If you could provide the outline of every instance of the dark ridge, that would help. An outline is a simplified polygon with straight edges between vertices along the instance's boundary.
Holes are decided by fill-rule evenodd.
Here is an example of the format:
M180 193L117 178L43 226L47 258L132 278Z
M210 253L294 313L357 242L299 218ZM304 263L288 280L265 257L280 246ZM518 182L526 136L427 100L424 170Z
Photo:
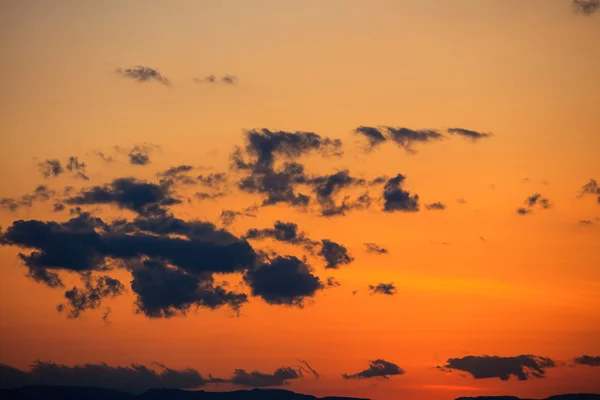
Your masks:
M319 398L314 396L295 393L291 391L278 389L262 389L242 390L227 392L221 392L193 391L177 389L152 389L138 395L123 392L111 389L87 387L73 387L36 385L7 390L3 388L0 392L0 399L5 400L77 400L81 399L90 400L371 400L369 399L344 397L329 397Z

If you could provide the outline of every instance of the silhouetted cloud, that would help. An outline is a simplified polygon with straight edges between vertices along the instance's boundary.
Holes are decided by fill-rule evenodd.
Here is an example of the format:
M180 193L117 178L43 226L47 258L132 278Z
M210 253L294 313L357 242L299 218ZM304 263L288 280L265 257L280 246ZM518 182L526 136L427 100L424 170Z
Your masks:
M333 241L324 238L321 242L321 248L317 255L321 255L326 262L325 268L330 269L336 269L343 265L348 264L354 261L354 257L350 255L346 247Z
M81 178L85 180L89 180L89 178L85 172L87 165L85 162L79 160L77 156L71 156L68 160L66 166L65 166L67 170L76 174L75 176Z
M139 181L134 178L117 178L109 184L83 189L76 195L68 198L63 201L67 204L74 205L83 205L114 204L120 208L130 210L146 216L151 215L166 214L165 207L181 203L181 200L173 197L170 189L159 185L144 181Z
M537 207L541 209L548 209L552 206L548 199L544 197L539 193L536 193L526 198L525 203L527 208L521 207L516 209L518 214L523 215L529 214L533 212L533 208Z
M582 225L593 225L593 221L591 220L581 220L578 222Z
M582 355L583 356L576 357L574 360L576 365L585 365L595 367L600 367L600 356L596 356Z
M227 193L223 192L210 193L204 192L197 192L196 194L195 192L195 197L200 200L215 199L223 197L227 195Z
M575 12L579 12L585 15L591 15L600 9L600 0L572 0L572 6Z
M400 187L406 178L403 175L399 174L396 176L388 180L384 187L383 196L385 201L383 210L387 212L399 211L408 212L415 212L419 211L419 197L417 194L411 195L410 192L404 190Z
M246 372L244 369L236 369L232 378L226 381L238 385L252 387L267 387L280 386L288 384L288 381L292 379L298 379L302 377L296 370L290 367L283 367L276 370L272 374L264 373L257 371Z
M56 195L56 191L52 190L45 185L38 185L33 191L33 192L22 195L19 199L7 198L0 198L0 208L5 208L13 212L22 207L32 207L34 202L40 201L41 202L47 201Z
M154 363L149 367L138 364L133 364L126 366L110 366L106 364L88 364L69 366L52 362L34 361L31 371L24 371L0 363L0 380L3 389L17 388L28 385L51 385L85 387L108 388L134 393L141 393L150 389L159 388L168 388L191 389L205 385L207 381L201 376L197 370L189 368L180 370L171 369L160 363Z
M111 163L115 161L113 157L111 156L106 155L104 152L100 151L94 151L93 154L97 156L102 160L107 163Z
M222 77L221 78L221 82L226 84L230 84L232 85L237 83L238 79L236 76L232 75L226 75Z
M346 379L365 379L374 378L389 379L389 376L397 375L401 375L406 372L396 364L382 359L378 359L369 362L369 368L354 374L341 374Z
M337 278L332 277L328 277L326 281L326 285L329 287L337 287L341 286L341 284L340 282L335 279Z
M273 228L257 229L253 228L249 229L243 238L259 240L269 238L279 241L302 246L311 251L319 243L308 238L304 232L299 230L297 224L290 222L285 222L278 220L274 223Z
M223 187L227 182L227 173L211 173L206 175L202 174L197 177L198 182L202 185L210 188L217 189Z
M105 275L97 277L92 277L91 272L81 273L81 277L84 284L83 288L74 287L66 291L64 295L67 301L66 305L61 303L57 306L57 310L61 312L68 308L68 318L78 318L82 312L88 309L95 309L99 307L103 299L107 297L114 297L124 293L125 289L124 285L118 280Z
M171 84L168 78L162 75L161 73L154 69L146 66L138 66L131 68L118 68L115 72L126 78L132 79L138 82L142 83L144 82L155 81L167 86Z
M494 378L498 378L502 380L508 380L512 374L519 380L526 380L531 377L541 378L544 377L545 369L555 366L555 362L549 358L532 355L520 355L511 357L491 356L468 356L460 358L452 358L448 359L445 365L437 368L444 371L450 371L454 370L466 372L472 375L475 379Z
M597 200L600 205L600 187L595 179L590 179L589 182L584 185L581 190L579 197L581 197L585 195L590 195L597 196Z
M44 161L37 164L39 169L39 170L45 178L54 177L61 175L65 171L61 163L58 159L48 159Z
M380 294L393 296L397 293L397 289L394 284L395 283L380 283L376 285L369 285L369 289L371 292L371 294Z
M428 210L445 210L446 208L446 207L443 203L439 202L433 202L435 203L426 204L425 207Z
M233 85L237 83L238 79L236 76L232 75L225 75L220 78L220 79L216 76L211 74L203 78L193 78L193 81L197 83L203 83L216 84L221 83L226 84Z
M367 252L370 253L383 254L387 254L388 252L389 251L385 248L380 246L380 245L373 243L364 243Z
M227 209L223 210L222 211L219 217L223 226L228 226L232 224L237 217L256 217L255 213L258 207L255 206L251 206L239 211Z
M251 289L252 295L262 297L267 303L277 305L286 305L299 307L303 307L305 298L314 296L318 290L322 289L323 285L320 279L314 275L308 265L297 258L292 256L283 257L278 256L271 260L267 260L255 268L247 271L244 276L244 280Z
M490 133L474 131L475 130L470 130L462 128L449 128L447 131L448 133L462 136L466 138L468 138L474 141L484 138L487 138L492 136L492 134Z
M61 212L65 210L65 205L61 203L58 202L53 204L53 211L56 212Z
M185 165L180 165L171 167L156 174L161 185L165 187L175 187L185 185L193 185L197 183L195 179L187 174L195 167L187 165L183 164Z
M319 379L320 375L317 371L312 368L306 360L298 359L299 362L304 365L309 372L313 374L317 379L318 377ZM302 371L305 368L301 367L300 367Z
M344 215L346 211L353 209L364 209L369 207L372 200L367 192L352 201L346 196L340 204L336 204L335 197L344 188L360 186L365 186L371 184L364 179L352 177L348 170L341 170L329 175L315 176L306 180L306 183L312 186L316 195L316 199L321 208L321 215L325 216Z
M398 128L386 127L391 140L395 142L407 151L412 153L416 152L413 147L414 142L424 143L442 139L444 137L437 130L414 130L402 127Z
M367 138L369 146L371 149L387 141L387 138L381 130L377 128L368 126L358 126L354 132Z
M146 260L132 269L133 279L131 283L132 290L137 294L136 304L138 311L152 318L166 318L184 314L193 306L215 309L228 304L236 313L242 305L247 302L247 295L242 293L236 293L225 290L223 287L214 285L212 277L193 275L178 269L174 269L160 261Z

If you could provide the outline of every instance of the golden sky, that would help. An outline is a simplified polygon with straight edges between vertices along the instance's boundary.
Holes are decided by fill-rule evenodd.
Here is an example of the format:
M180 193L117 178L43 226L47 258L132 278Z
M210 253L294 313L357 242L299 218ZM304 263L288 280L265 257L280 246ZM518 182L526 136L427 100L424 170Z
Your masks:
M397 398L452 399L460 396L505 394L539 398L564 392L600 392L600 367L576 364L575 357L600 356L600 9L583 14L567 0L255 0L5 1L0 4L0 225L3 227L3 247L0 247L0 362L26 371L36 359L69 365L106 362L109 366L160 363L177 370L192 367L208 380L208 374L230 380L237 368L269 374L282 367L298 368L305 359L320 374L282 380L283 388L310 394L369 397L378 400ZM119 295L80 305L82 310L76 319L65 295L75 284L83 294L85 277L76 272L91 272L91 288L104 275L121 281ZM201 290L220 286L229 297L246 295L237 315L226 300L222 308L185 297L168 274L200 284ZM284 174L284 163L304 166L291 191L311 196L306 207L287 197L267 204L275 189L264 187L267 180ZM544 376L477 377L487 362L504 362L520 370L525 360L555 365L543 367ZM142 230L141 222L174 220L210 231L176 238L173 233ZM246 238L251 228L273 236L276 221L296 224L305 235L296 241ZM183 203L134 206L130 192L144 182L166 197ZM352 375L369 368L369 361L384 360L402 369L388 379ZM42 259L28 259L37 273L57 273L65 287L50 287L49 280L27 276L32 267L17 255L41 251ZM176 166L191 166L177 181L161 182L158 174ZM115 242L143 236L154 245L123 257L134 245ZM330 250L343 261L327 268L325 238L341 246ZM198 176L225 173L226 183L209 188ZM63 171L43 176L46 160L59 160ZM359 126L382 135L381 143L371 146ZM220 218L223 209L250 215L239 215L228 226ZM318 286L298 297L284 297L306 283ZM249 168L233 168L236 145ZM214 287L204 287L210 274L231 267L236 273L214 274ZM210 383L203 389L226 390L240 385ZM465 370L449 359L475 360ZM369 288L392 283L396 290L381 292ZM143 165L131 164L132 155L150 160ZM100 189L110 192L111 200L97 200ZM131 178L126 188L115 188L119 178ZM366 242L387 250L384 254L368 250ZM89 266L77 261L78 252L87 253ZM235 264L238 249L251 259ZM175 258L196 257L187 268ZM82 242L97 234L101 244ZM370 205L356 202L367 192ZM215 198L199 198L196 193L218 194ZM90 228L94 216L104 224ZM418 211L410 211L411 201L418 201ZM443 211L426 206L441 202Z

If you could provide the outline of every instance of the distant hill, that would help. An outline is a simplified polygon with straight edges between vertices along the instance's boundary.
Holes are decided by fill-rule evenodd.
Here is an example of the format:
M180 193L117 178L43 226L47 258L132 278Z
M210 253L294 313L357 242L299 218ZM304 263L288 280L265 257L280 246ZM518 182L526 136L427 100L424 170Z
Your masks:
M309 395L300 394L285 390L271 389L258 389L223 392L192 391L176 389L152 389L138 395L131 394L111 389L86 387L44 386L27 386L20 388L0 391L0 400L371 400L358 398L342 397L328 397L320 398Z
M543 400L600 400L600 394L565 394L561 395L557 395L551 396L546 399L540 399ZM532 399L521 399L517 397L511 396L481 396L477 397L460 397L455 400L534 400Z

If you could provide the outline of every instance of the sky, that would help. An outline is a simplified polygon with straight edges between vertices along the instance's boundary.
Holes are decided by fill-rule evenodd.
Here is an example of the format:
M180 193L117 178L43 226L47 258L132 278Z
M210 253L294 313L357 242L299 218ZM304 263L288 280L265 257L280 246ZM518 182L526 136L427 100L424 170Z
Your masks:
M546 0L384 0L126 1L1 1L0 6L0 81L0 182L0 357L2 384L81 381L97 384L99 369L111 378L105 385L139 391L157 385L210 390L274 386L319 396L344 395L384 400L401 398L450 399L462 396L507 394L538 399L558 393L600 392L600 131L600 5L596 1Z

